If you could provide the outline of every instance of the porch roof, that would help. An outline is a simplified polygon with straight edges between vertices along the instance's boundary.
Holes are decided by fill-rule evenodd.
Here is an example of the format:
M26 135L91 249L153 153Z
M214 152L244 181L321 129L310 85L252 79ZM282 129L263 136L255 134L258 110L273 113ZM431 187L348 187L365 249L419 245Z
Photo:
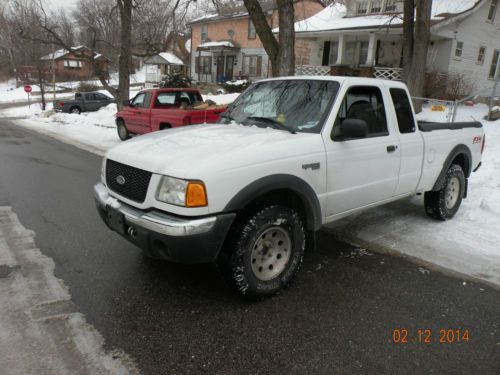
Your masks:
M345 5L339 3L335 3L328 6L323 10L311 17L295 23L295 31L299 34L328 32L329 31L356 30L363 29L370 30L391 27L395 28L403 26L402 13L382 14L378 14L362 16L347 17L347 9ZM472 9L483 0L433 0L431 17L434 24L464 13ZM273 32L280 32L277 28Z
M146 65L147 64L155 64L176 65L185 65L182 60L170 52L162 52L145 60Z
M206 42L201 44L197 47L197 51L204 51L219 52L225 50L239 50L240 48L230 41L219 41L217 42Z

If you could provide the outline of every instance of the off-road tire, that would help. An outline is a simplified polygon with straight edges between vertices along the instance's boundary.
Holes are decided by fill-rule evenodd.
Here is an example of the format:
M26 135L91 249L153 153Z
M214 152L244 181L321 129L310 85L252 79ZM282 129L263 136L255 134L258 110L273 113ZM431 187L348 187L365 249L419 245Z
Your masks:
M444 221L452 218L457 212L463 199L465 188L465 176L463 170L460 165L453 164L448 170L445 176L441 189L438 191L430 191L425 193L424 200L425 210L427 215L435 219Z
M302 219L296 211L288 207L279 205L266 205L252 208L242 213L236 220L229 232L227 239L218 259L218 266L225 280L233 289L246 298L256 300L271 296L288 286L301 265L306 244L306 233ZM266 263L264 271L269 272L268 279L262 279L257 276L262 268L264 260L273 264ZM277 240L281 237L286 237L285 242ZM280 272L273 277L272 272ZM264 247L261 243L268 242ZM260 250L262 255L256 255ZM286 248L288 243L290 249ZM264 236L268 236L267 241ZM275 268L271 268L274 264Z
M118 119L116 123L117 127L117 131L119 138L123 141L127 140L131 138L131 136L129 132L126 127L125 123L122 119Z
M81 114L81 110L78 106L74 106L70 108L69 113L72 114Z

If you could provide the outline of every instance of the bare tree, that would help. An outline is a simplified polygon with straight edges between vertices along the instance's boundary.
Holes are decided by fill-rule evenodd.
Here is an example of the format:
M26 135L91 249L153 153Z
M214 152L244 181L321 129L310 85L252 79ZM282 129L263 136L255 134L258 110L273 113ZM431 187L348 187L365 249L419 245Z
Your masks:
M422 96L424 91L427 60L427 55L431 34L430 35L431 20L432 0L404 0L403 43L404 43L403 64L405 80L409 88L410 92L413 96Z
M279 19L279 42L275 37L267 18L258 0L243 0L258 35L271 62L271 75L276 76L293 75L295 68L295 56L294 49L295 37L294 20L295 22L293 0L277 0Z

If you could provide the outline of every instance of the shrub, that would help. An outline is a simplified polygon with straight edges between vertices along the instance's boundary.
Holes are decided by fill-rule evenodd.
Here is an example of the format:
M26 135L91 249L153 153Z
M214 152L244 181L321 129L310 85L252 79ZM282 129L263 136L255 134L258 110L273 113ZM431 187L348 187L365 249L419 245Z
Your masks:
M185 75L180 73L175 73L171 74L167 74L165 75L160 83L160 88L186 88L191 87L191 79Z
M78 92L91 92L100 90L100 87L92 83L85 82L81 82L78 84L77 91Z
M222 86L224 89L226 93L240 93L250 86L251 82L247 80L237 80L233 81L229 81L223 84Z

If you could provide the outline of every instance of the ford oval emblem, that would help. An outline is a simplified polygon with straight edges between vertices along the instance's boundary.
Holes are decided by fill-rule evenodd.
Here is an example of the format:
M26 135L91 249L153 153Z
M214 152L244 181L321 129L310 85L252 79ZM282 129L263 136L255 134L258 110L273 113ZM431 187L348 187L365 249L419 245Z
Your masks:
M123 185L124 185L126 181L124 177L120 175L118 177L117 175L116 181L118 184Z

